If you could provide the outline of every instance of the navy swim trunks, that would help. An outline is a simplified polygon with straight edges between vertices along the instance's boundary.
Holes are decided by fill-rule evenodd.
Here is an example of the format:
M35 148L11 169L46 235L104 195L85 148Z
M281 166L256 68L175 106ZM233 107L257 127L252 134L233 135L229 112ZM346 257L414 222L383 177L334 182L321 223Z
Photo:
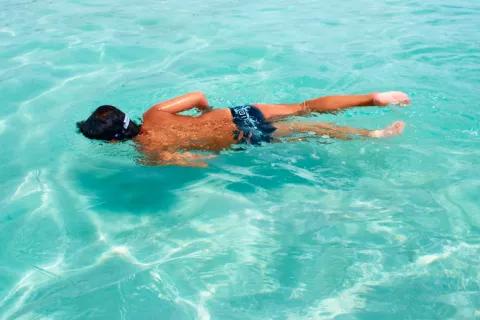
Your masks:
M234 124L238 127L234 132L234 139L241 143L256 145L258 145L263 142L269 142L272 140L271 135L276 129L271 123L266 120L262 112L256 107L250 105L238 106L230 109L233 119Z

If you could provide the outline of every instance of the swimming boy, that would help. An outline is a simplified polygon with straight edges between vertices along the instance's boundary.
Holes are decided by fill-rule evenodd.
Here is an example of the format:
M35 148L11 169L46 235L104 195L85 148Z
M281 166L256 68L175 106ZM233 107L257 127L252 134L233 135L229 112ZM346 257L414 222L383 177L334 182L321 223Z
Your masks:
M283 137L288 138L297 133L313 133L317 135L348 140L356 136L376 138L395 136L403 131L405 124L400 120L381 130L370 130L339 126L333 124L312 122L278 122L288 117L304 115L314 112L321 113L334 112L353 107L370 106L386 106L392 104L403 106L409 105L409 97L401 92L388 92L360 95L328 96L293 104L254 104L230 108L212 110L204 94L199 92L194 92L154 105L143 114L143 124L139 125L130 119L126 114L115 107L106 105L98 107L87 120L77 123L79 129L87 138L111 141L120 141L133 139L141 152L147 156L147 163L162 165L205 166L204 160L211 157L189 152L195 150L215 152L230 148L235 144L258 145L262 143L277 142ZM179 115L180 112L195 108L203 113L199 116ZM294 142L300 139L289 139Z

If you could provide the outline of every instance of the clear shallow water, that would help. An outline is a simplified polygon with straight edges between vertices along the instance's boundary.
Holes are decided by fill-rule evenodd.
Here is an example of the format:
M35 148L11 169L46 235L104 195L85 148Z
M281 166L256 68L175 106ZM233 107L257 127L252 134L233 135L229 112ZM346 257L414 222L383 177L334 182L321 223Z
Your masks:
M0 319L474 319L480 317L480 253L479 164L480 6L477 1L342 1L228 1L140 1L129 3L102 1L3 1L0 5L0 139L2 145L0 172ZM409 109L355 109L337 116L323 115L312 120L376 128L398 119L408 122L405 134L392 140L271 145L242 152L228 153L210 162L208 169L142 167L134 164L134 149L129 145L103 145L84 139L73 131L75 121L85 118L98 104L116 104L136 118L152 103L193 90L205 91L212 104L220 108L250 102L292 102L334 93L355 93L399 89L411 95L414 104Z

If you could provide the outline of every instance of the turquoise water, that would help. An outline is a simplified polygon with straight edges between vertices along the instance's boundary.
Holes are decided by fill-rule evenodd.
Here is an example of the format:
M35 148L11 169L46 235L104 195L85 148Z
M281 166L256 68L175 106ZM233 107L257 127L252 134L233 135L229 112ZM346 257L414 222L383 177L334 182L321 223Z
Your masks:
M106 0L34 1L7 0L0 3L0 186L0 319L410 319L480 319L480 123L480 2L436 0L256 1L141 0L132 2ZM214 107L226 107L249 102L294 102L328 94L399 90L409 93L414 104L408 108L356 108L339 115L313 116L309 119L377 129L399 119L408 123L404 134L396 139L344 142L333 141L274 144L241 152L227 153L211 161L208 169L136 166L134 148L129 144L108 145L90 141L75 133L75 121L86 118L98 104L117 104L134 118L154 103L192 90L205 92Z

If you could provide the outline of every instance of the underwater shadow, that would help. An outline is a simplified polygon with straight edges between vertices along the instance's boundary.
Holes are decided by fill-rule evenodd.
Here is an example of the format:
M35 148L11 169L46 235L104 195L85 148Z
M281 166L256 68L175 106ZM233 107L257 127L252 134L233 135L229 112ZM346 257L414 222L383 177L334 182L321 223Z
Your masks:
M163 167L156 167L137 165L127 165L108 167L108 163L100 166L86 166L78 167L71 173L78 186L80 193L87 197L97 212L123 212L136 215L165 213L169 211L176 202L175 191L181 189L186 185L203 178L207 175L208 169L169 166Z

